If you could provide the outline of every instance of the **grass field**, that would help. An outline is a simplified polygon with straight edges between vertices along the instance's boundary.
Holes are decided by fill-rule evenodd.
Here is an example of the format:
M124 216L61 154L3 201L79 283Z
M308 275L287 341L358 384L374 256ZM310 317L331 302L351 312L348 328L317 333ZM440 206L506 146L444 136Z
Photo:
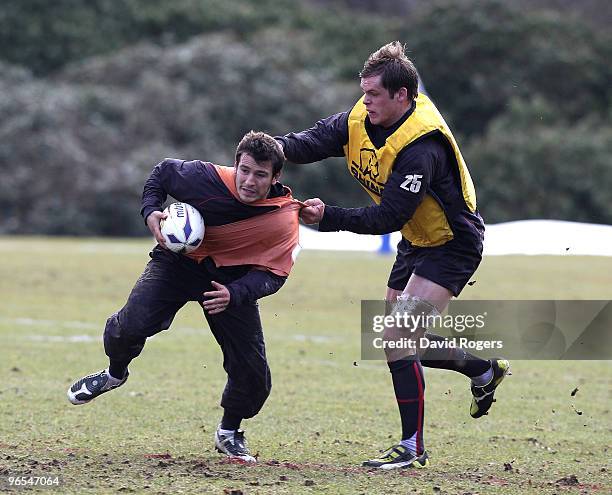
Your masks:
M399 421L386 364L360 360L359 337L360 300L382 298L392 258L353 253L303 252L289 281L279 293L260 301L274 390L261 413L244 424L252 451L259 453L259 463L253 467L229 463L212 450L212 435L222 412L218 403L225 380L219 350L195 303L181 310L171 329L148 341L143 354L131 364L128 384L86 406L70 406L64 391L78 377L107 366L100 336L107 316L121 307L147 259L148 241L2 238L0 250L0 492L9 491L8 476L60 476L60 486L44 489L58 493L147 493L284 494L481 493L611 493L610 470L612 428L610 362L514 361L512 375L501 387L490 415L476 421L469 417L469 384L462 375L427 369L426 442L432 465L426 470L383 473L359 468L360 462L398 440ZM466 299L612 299L612 259L592 257L507 257L487 257L462 297Z

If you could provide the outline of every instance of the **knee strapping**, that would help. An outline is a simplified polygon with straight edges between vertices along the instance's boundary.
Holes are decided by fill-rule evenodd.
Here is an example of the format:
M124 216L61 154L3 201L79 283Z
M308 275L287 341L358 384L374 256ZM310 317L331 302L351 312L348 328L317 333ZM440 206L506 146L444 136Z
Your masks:
M429 302L416 296L401 295L393 305L390 314L395 318L395 325L391 327L387 327L383 336L385 349L385 354L388 362L404 359L414 356L417 352L419 341L426 328L432 324L428 321L440 314L435 306Z
M407 320L409 317L411 322L414 326L414 330L419 329L425 330L430 327L434 326L437 318L441 315L436 306L424 299L417 296L407 295L401 295L397 297L397 302L393 305L391 314L397 315L401 318L405 316Z

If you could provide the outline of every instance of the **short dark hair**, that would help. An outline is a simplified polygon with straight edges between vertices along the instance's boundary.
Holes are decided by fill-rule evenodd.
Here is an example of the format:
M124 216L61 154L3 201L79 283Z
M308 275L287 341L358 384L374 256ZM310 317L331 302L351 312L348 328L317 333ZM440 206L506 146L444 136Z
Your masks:
M387 90L392 98L401 87L406 87L410 99L416 99L418 92L418 73L413 63L405 54L404 46L398 41L394 41L385 45L370 55L366 61L362 70L359 74L359 78L364 78L381 75L381 84Z
M243 153L250 155L255 161L259 163L271 160L273 175L277 175L281 170L284 164L285 158L281 145L271 136L263 132L251 130L242 138L237 147L235 157L235 163L238 164Z

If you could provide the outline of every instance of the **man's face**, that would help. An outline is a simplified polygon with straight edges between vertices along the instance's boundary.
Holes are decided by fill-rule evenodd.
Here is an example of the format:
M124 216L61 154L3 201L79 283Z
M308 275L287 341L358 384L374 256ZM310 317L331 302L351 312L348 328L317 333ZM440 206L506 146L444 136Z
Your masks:
M276 182L281 174L273 175L273 167L271 161L257 162L248 153L242 153L239 161L236 165L236 177L235 181L238 194L241 201L245 203L251 203L261 199L265 199L268 195L272 184Z
M364 101L371 124L378 125L386 128L390 127L402 117L409 107L410 103L407 98L407 92L406 88L402 88L391 97L388 90L383 87L381 81L381 75L368 77L362 78L360 85L364 93Z

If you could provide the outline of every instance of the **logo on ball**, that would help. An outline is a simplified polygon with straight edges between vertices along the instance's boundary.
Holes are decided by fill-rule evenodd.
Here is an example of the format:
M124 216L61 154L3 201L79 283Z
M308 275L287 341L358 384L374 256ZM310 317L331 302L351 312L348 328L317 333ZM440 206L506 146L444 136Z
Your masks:
M205 228L203 218L197 209L187 203L177 202L170 205L163 211L169 215L161 223L161 232L165 240L166 247L174 252L181 253L189 253L197 249L203 240Z

